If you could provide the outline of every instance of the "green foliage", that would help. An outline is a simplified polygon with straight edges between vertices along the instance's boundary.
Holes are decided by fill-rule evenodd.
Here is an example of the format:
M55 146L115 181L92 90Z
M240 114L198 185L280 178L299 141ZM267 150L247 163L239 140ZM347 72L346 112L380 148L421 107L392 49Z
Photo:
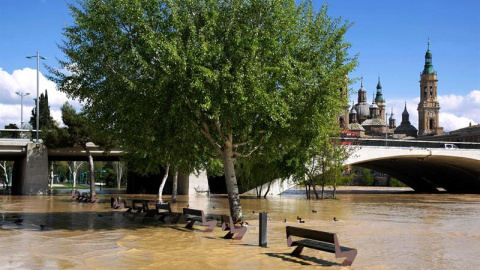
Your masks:
M361 168L362 184L366 186L373 186L374 184L374 178L373 174L371 170L366 168Z
M392 187L406 187L408 186L404 184L404 183L400 181L395 178L391 177L389 181L389 186Z
M53 118L50 114L50 109L48 101L48 93L45 89L45 93L41 93L39 97L39 129L43 130L44 129L48 129L53 128L56 124ZM36 110L35 106L32 110L32 114L30 120L29 119L29 124L36 129Z
M12 132L4 132L0 133L0 138L18 138L20 136L19 132L15 131L10 131ZM19 129L17 125L12 123L7 125L3 128L8 129Z

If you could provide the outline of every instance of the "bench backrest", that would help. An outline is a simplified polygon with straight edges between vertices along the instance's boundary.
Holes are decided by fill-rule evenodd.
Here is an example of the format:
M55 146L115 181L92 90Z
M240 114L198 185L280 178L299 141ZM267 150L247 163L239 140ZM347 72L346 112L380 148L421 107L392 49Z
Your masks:
M183 208L183 214L185 215L200 216L200 217L204 216L203 210L194 209L188 208Z
M333 233L326 232L309 229L297 227L287 226L286 229L287 238L290 236L294 236L298 237L311 239L335 244L335 234Z
M171 207L169 203L162 203L160 204L156 204L156 209L159 210L165 210L169 212L171 212Z

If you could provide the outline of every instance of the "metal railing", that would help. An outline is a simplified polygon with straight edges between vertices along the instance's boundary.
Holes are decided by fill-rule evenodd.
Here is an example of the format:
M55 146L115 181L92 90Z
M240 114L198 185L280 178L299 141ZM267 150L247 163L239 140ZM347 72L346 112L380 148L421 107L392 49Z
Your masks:
M368 146L388 147L421 148L441 148L456 149L454 148L463 149L480 149L480 143L470 142L459 142L437 141L422 141L412 140L390 139L373 139L351 138L339 138L339 141L345 144L351 145ZM453 148L449 148L453 146Z

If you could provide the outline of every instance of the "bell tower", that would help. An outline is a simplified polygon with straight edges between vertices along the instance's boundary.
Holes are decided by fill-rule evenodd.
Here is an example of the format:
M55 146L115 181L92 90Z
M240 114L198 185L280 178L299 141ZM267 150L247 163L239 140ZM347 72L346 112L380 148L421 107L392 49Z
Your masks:
M440 107L437 98L437 73L434 71L432 61L432 54L430 51L430 42L428 39L428 47L425 56L425 62L424 69L420 76L420 102L418 105L418 136L429 135L439 135L443 133L443 127L439 127L439 113Z

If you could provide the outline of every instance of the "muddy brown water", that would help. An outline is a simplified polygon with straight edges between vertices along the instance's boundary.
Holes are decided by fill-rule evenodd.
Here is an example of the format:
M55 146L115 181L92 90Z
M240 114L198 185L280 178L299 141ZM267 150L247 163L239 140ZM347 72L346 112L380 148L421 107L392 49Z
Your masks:
M480 195L418 194L341 194L338 200L308 201L302 196L279 196L264 200L242 198L244 215L249 224L249 231L241 241L226 240L221 237L225 234L218 226L211 234L183 229L184 224L164 225L153 219L124 215L122 211L109 209L109 196L100 196L101 202L97 204L72 202L69 196L0 196L0 269L220 269L480 269L477 258L480 254ZM305 248L300 258L289 256L292 249L286 246L285 225L299 226L337 233L341 245L358 248L358 255L351 267L340 267L341 259L335 259L334 255ZM228 214L228 203L225 197L189 196L180 196L179 201L173 205L173 211L179 211L188 204L192 208L202 209L211 214ZM268 212L268 248L258 247L258 215L260 211ZM135 196L140 199L154 199L154 196ZM296 221L297 215L306 221L301 224ZM20 225L14 222L18 219L23 219Z

